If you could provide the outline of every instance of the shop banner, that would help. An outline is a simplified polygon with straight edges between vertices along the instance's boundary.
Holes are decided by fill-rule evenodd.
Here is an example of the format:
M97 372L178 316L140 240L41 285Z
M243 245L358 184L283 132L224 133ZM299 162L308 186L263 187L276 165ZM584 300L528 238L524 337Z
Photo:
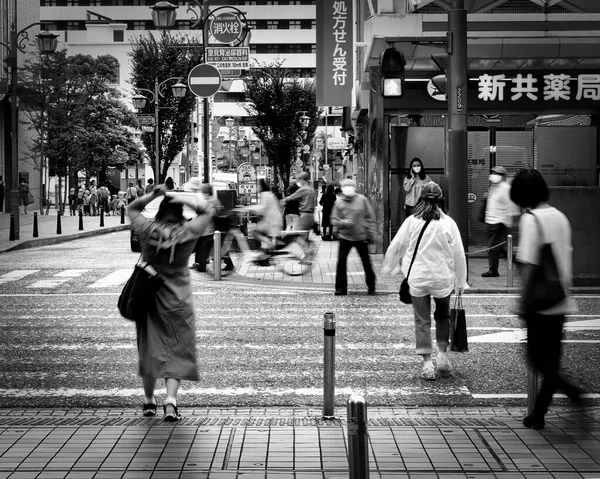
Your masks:
M318 0L317 5L317 70L316 74L317 82L317 105L322 107L331 106L351 106L352 100L353 76L353 23L352 0Z

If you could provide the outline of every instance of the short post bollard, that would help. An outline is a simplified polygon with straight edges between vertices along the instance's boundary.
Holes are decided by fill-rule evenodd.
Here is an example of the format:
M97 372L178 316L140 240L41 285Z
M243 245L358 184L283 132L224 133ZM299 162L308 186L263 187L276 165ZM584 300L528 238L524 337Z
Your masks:
M214 281L221 281L221 232L217 230L214 233L214 241L213 252L214 250L213 256Z
M14 213L11 213L10 216L10 224L9 237L9 241L15 241L15 226Z
M331 312L324 313L324 365L323 404L323 419L334 419L335 394L335 367L336 327L335 314Z
M513 237L509 234L507 237L507 287L513 287Z
M99 226L102 227L104 227L104 208L102 207L100 207L100 222Z
M121 206L121 217L120 224L125 224L125 206Z
M80 209L79 212L79 229L80 231L84 230L83 223L83 213Z
M38 224L38 213L36 212L34 212L33 229L33 237L35 238L39 237Z
M61 213L59 210L57 213L57 225L56 234L62 234L61 219Z
M533 412L539 391L539 371L533 366L529 364L527 372L527 407L528 415L531 415Z
M366 404L364 398L358 394L354 394L349 397L347 404L347 426L348 448L349 479L369 479L369 460Z

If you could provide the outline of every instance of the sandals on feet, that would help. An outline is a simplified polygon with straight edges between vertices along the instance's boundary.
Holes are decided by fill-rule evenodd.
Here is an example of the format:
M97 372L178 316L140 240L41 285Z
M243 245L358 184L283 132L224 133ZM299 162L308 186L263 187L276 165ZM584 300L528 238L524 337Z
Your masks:
M156 416L157 412L157 404L147 403L143 404L143 416L146 417L152 417Z
M176 406L174 404L170 403L165 403L163 407L164 411L164 421L169 422L175 422L180 421L181 417ZM172 408L172 411L168 413L167 410L168 407Z

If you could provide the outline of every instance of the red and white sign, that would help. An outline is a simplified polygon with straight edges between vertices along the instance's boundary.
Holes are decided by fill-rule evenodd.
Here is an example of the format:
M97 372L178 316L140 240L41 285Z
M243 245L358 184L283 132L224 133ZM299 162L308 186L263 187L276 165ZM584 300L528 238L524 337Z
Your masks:
M209 64L198 64L190 72L188 78L188 85L190 89L196 96L204 98L210 97L217 93L221 87L222 79L221 75L218 69Z

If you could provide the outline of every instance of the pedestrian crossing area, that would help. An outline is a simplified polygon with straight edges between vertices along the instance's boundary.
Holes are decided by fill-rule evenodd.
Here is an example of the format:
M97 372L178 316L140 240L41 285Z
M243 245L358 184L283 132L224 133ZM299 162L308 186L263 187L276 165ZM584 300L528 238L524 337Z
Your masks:
M26 269L18 269L6 272L0 272L0 292L2 289L18 287L30 290L55 290L70 287L88 288L94 290L118 287L122 286L131 275L133 268L123 268L114 270L82 269L48 270Z

